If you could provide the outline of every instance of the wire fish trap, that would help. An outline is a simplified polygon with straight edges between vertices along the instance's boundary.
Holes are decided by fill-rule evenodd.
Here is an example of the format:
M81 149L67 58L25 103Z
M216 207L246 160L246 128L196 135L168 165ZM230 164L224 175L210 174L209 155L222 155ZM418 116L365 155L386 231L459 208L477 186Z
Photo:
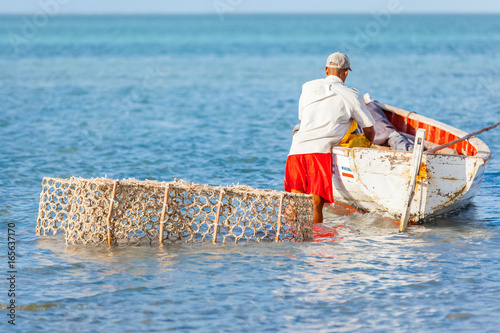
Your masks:
M72 178L68 179L50 178L43 178L36 232L37 236L50 236L64 230L65 234L66 244L106 243L110 245L141 243L146 242L150 244L181 241L197 243L211 241L215 243L233 241L237 244L240 240L273 241L308 241L312 239L313 222L312 213L313 202L310 195L256 189L246 186L213 187L180 181L169 182L99 179Z

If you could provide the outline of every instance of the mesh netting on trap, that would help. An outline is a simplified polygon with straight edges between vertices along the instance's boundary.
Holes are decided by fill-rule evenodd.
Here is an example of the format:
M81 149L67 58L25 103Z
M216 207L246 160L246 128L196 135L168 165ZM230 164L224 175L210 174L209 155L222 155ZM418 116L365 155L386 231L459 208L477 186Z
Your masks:
M110 244L133 243L158 243L182 241L189 242L236 242L241 240L272 241L307 241L312 239L312 197L308 195L274 191L253 189L247 186L214 187L177 181L167 183L153 181L94 179L73 178L69 179L43 178L36 235L54 235L64 230L67 244L105 243Z

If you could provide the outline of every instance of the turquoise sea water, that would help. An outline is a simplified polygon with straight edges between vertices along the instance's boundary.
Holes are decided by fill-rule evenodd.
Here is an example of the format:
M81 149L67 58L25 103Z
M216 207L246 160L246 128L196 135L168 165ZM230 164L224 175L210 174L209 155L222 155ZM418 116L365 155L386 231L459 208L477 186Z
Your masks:
M471 133L500 120L500 15L394 15L381 21L369 15L244 15L220 17L214 14L205 16L52 17L30 31L31 16L0 16L0 273L0 330L30 332L53 331L135 332L146 331L259 332L263 331L492 332L499 331L500 293L500 194L499 129L481 135L493 152L480 193L468 208L399 234L395 226L374 215L328 216L325 226L336 230L335 242L221 245L172 244L163 246L120 247L66 246L61 238L36 238L35 228L42 177L97 177L151 179L170 181L176 178L213 185L244 184L259 188L282 189L284 165L290 142L302 83L322 76L327 55L338 50L350 53L353 71L346 82L382 102L426 115ZM9 285L7 238L9 223L16 226L16 327L8 324Z

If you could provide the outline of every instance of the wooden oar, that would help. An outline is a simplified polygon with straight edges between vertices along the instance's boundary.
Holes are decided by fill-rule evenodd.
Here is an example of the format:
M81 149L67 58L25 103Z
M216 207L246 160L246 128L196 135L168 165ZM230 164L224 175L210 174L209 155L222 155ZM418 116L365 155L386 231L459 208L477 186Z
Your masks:
M491 126L482 129L476 132L471 133L461 138L454 140L450 142L436 147L425 152L430 153L434 153L439 150L445 148L446 148L460 142L468 139L473 136L475 136L484 132L492 129L500 125L500 122L497 122L497 123Z
M407 200L403 209L402 215L400 223L400 227L399 232L404 232L405 231L409 221L411 204L414 196L417 178L420 172L422 157L424 148L426 129L418 129L416 134L413 153L411 162L410 171L410 182L408 188L408 196Z

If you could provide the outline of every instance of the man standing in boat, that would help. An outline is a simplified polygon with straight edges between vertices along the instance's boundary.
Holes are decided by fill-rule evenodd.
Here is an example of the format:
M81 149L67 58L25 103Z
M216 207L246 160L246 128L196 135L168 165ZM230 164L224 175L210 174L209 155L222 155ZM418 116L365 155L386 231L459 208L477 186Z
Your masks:
M372 143L375 135L374 127L375 121L366 108L362 97L356 89L346 87L344 83L350 70L350 60L345 54L339 52L331 54L328 58L325 69L326 78L310 81L303 85L302 92L299 103L299 118L301 122L300 128L294 135L285 170L285 190L289 192L312 194L314 207L313 214L314 223L323 223L323 217L322 210L324 203L333 203L332 166L332 157L331 148L340 143L351 127L353 120L361 127L366 138Z

